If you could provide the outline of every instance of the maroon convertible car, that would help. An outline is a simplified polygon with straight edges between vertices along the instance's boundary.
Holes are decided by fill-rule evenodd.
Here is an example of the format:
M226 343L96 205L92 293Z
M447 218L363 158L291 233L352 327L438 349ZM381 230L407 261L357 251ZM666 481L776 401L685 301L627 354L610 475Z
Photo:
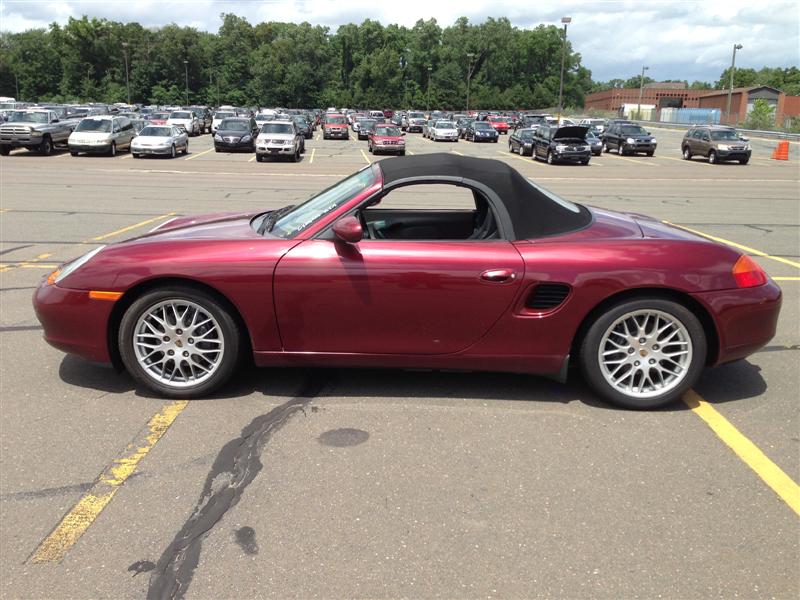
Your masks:
M99 248L53 272L35 293L34 305L49 344L88 359L123 366L143 385L163 396L189 399L210 393L231 377L240 359L250 354L259 366L344 366L486 370L539 374L565 380L570 363L576 364L594 390L612 403L631 408L653 408L676 399L694 383L703 367L745 358L773 338L781 302L781 290L747 255L646 217L589 208L562 199L531 182L504 162L441 154L388 159L368 166L301 204L258 214L226 214L177 218L140 237ZM394 193L424 197L434 186L467 194L468 206L435 209L391 208L388 199Z

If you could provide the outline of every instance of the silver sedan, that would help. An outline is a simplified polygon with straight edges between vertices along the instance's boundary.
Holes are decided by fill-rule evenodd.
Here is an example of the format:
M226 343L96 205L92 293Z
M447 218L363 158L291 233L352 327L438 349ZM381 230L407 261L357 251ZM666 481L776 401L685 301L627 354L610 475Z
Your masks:
M133 158L138 158L144 155L158 155L175 157L179 151L184 154L188 154L188 133L180 127L168 125L148 125L141 130L131 143L131 151Z

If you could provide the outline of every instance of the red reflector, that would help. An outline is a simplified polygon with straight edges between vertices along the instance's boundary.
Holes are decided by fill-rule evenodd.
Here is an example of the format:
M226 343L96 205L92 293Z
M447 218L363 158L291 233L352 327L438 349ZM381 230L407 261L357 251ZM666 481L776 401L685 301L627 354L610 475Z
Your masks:
M766 274L756 262L746 255L742 255L735 264L732 272L738 288L748 288L763 285L767 282L767 278Z

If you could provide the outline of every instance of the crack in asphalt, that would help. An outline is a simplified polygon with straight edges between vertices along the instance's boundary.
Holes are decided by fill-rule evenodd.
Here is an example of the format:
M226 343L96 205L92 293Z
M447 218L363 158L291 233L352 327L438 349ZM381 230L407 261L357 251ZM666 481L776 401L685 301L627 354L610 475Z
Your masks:
M227 443L220 451L208 475L199 500L192 513L170 545L166 548L151 574L147 596L148 600L170 600L184 597L190 584L199 561L203 540L211 531L238 502L247 486L253 481L263 467L260 458L263 449L276 431L280 429L298 412L306 413L305 409L332 380L331 375L314 375L302 387L294 398L264 414L255 418L242 431L239 437Z

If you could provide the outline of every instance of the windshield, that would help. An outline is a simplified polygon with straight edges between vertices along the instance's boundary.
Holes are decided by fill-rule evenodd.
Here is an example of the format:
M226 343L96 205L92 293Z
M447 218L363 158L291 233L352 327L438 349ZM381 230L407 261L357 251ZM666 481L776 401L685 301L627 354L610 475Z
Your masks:
M43 113L13 113L10 117L8 122L18 122L41 123L47 123L47 113Z
M411 112L410 114L409 112L408 118L419 118L424 119L424 114L419 112Z
M213 117L215 120L219 120L235 116L233 112L216 112Z
M226 119L220 123L219 128L220 130L237 131L246 131L249 129L248 122L240 119Z
M372 129L376 126L376 121L371 119L360 119L359 124L360 128L365 129Z
M140 133L140 136L168 137L172 135L172 127L147 126L142 129Z
M157 120L165 120L169 118L169 114L167 113L154 113L151 118Z
M493 129L489 123L483 122L475 122L472 127L476 130L491 130Z
M193 118L193 114L189 112L172 112L169 118L174 119L191 119Z
M75 129L75 131L90 132L101 132L106 133L111 131L111 121L107 119L84 118Z
M452 121L437 121L435 125L436 128L451 129L455 127Z
M346 124L346 122L345 117L341 116L338 116L334 117L330 116L326 118L326 123L329 124Z
M279 237L286 238L292 237L331 211L344 204L375 183L376 177L373 168L367 167L366 168L341 181L300 205L276 221L271 233Z
M520 131L518 135L522 139L532 139L534 133L530 130L523 130L525 131Z
M293 134L292 125L288 123L267 123L261 128L261 133L274 134Z
M725 140L732 141L739 141L739 136L736 131L732 130L711 130L711 139L717 141Z
M637 125L625 125L620 128L621 133L624 135L646 135L646 131L641 127Z
M396 127L388 127L380 126L375 128L375 136L400 136L401 134L400 129Z

